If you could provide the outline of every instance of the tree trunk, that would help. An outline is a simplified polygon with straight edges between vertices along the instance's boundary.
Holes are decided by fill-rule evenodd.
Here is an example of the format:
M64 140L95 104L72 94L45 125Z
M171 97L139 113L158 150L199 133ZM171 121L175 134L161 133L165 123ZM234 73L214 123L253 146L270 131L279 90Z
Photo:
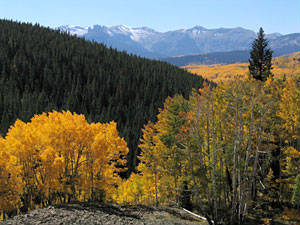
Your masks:
M157 172L156 169L154 174L155 176L155 200L156 204L155 202L156 207L158 207L158 196L157 192L158 194L157 180Z
M216 158L215 153L216 149L215 144L215 125L214 104L214 100L212 96L212 156L213 164L212 162L213 170L213 197L214 195L213 204L213 220L216 221L217 221L217 201L216 184Z
M236 103L236 107L235 122L235 138L234 143L233 162L233 169L232 186L233 190L232 199L232 222L234 223L236 218L236 214L237 198L237 184L236 186L237 180L237 176L236 172L237 166L237 153L238 137L238 113L239 109L238 107L238 103Z
M190 148L186 148L188 149L188 157L191 173L194 188L193 188L196 195L196 200L197 204L199 207L201 214L203 214L207 220L207 221L209 224L210 225L217 225L216 221L212 221L210 217L206 211L204 210L203 205L203 204L200 198L200 194L198 189L197 184L194 173L192 158L191 152Z
M250 179L250 183L251 187L248 193L248 195L245 206L244 212L247 212L247 207L249 206L249 202L251 198L254 198L255 190L255 179L257 168L259 156L259 152L261 141L262 130L263 120L264 115L262 115L261 118L259 127L258 131L256 147L255 158L253 168Z
M247 173L248 173L249 160L249 156L250 154L252 141L254 116L254 103L252 99L251 104L251 116L249 128L249 134L247 146L245 162L243 177L241 189L242 197L241 201L242 211L242 216L241 221L242 223L244 219L247 214L247 211L248 201L246 201L247 197L246 188L247 186L246 181L248 177Z

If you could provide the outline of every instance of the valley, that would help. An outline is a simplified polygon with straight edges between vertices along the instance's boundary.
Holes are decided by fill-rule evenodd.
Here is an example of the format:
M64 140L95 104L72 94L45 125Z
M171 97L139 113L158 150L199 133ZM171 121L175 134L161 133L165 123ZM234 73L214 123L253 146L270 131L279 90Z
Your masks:
M215 82L220 82L228 80L233 79L237 76L241 76L243 78L248 78L249 74L248 67L248 63L236 63L234 64L223 64L201 65L185 66L181 68L183 68L190 72L203 76L205 78ZM300 76L300 52L290 54L274 58L272 62L273 64L273 68L272 72L275 78L282 78L283 76L290 77Z

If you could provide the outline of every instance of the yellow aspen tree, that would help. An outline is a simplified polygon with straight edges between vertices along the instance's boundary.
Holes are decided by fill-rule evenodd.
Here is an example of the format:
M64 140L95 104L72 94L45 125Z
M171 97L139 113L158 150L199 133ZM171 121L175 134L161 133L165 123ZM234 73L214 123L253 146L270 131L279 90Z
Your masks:
M16 158L19 169L20 167L18 176L22 178L23 185L23 189L22 193L20 193L23 200L23 205L21 209L22 211L26 211L34 208L34 203L39 197L39 190L37 178L37 169L41 166L40 153L41 148L41 144L38 140L39 138L36 134L36 130L39 128L36 128L29 123L25 123L19 120L17 120L13 126L9 130L5 138L5 142L6 147L12 155Z
M299 199L296 198L300 195L299 181L300 165L300 125L299 121L300 113L300 92L299 88L300 82L300 76L296 76L287 80L286 86L283 90L283 92L280 104L280 109L278 113L279 116L283 121L282 127L284 131L285 145L286 145L282 152L284 156L281 161L282 171L281 182L285 185L287 190L286 193L292 193L292 195L288 194L287 198L292 200L293 204L299 207Z
M96 192L103 190L105 193L107 199L112 199L113 195L116 190L116 186L120 184L122 180L118 175L118 172L121 172L126 164L126 156L128 152L127 144L123 138L120 138L117 129L115 121L109 123L100 125L100 132L96 133L95 137L92 144L89 159L93 158L93 161L89 160L87 164L91 171L90 175L92 176L89 180L93 181L93 184Z
M299 150L300 145L299 140L300 142L300 125L299 121L300 107L300 89L299 91L300 80L299 76L295 76L294 78L287 79L286 86L283 91L282 98L280 104L280 110L277 114L283 119L284 123L283 122L283 127L287 132L286 138L289 138L288 142L291 145L295 148Z
M150 187L146 184L145 192L147 192L147 196L144 196L148 199L154 197L155 201L155 205L158 206L159 202L159 182L161 178L160 163L160 153L158 148L159 144L158 142L160 141L157 132L153 123L149 122L143 130L143 136L141 139L141 143L138 147L141 149L141 153L139 157L140 163L138 167L138 171L142 171L141 172L144 178L146 178L144 182L150 180L152 184Z
M95 194L97 190L101 190L101 200L110 199L116 187L121 181L118 175L126 163L126 155L128 151L127 145L123 138L120 138L114 122L103 124L98 123L90 124L86 121L84 116L69 112L58 112L54 111L47 114L35 115L28 124L18 120L9 130L3 142L9 156L3 155L14 160L14 166L16 173L16 177L20 179L22 188L19 192L19 196L22 200L23 205L21 209L25 211L42 205L43 206L58 202L63 202L75 200L99 200L99 196L95 199Z
M18 174L18 168L16 158L8 152L8 150L5 146L4 139L0 136L0 214L5 218L7 214L15 213L19 209L21 205L20 195L22 188L21 180Z
M187 100L186 100L181 96L174 96L174 98L167 98L164 104L164 109L159 111L161 112L157 115L158 121L156 124L156 128L159 134L158 136L160 141L158 148L160 149L161 161L161 165L163 172L164 176L169 177L169 180L172 180L171 185L169 183L167 193L175 193L175 200L178 204L179 200L179 189L181 185L182 179L185 170L183 161L187 161L186 160L184 148L180 144L176 135L180 134L182 126L187 122L185 118L182 115L190 110L190 106Z

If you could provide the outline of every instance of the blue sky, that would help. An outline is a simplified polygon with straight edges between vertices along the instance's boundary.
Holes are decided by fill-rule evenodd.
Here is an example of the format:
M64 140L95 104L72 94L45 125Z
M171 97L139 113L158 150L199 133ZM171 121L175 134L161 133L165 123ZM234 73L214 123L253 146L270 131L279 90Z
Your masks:
M279 32L283 34L300 32L300 0L0 0L0 19L10 19L25 22L38 23L44 26L56 27L62 25L85 25L87 26L97 24L109 26L123 24L132 27L136 27L147 26L159 31L165 31L191 27L198 25L208 28L230 27L242 27L257 31L261 25L267 33Z

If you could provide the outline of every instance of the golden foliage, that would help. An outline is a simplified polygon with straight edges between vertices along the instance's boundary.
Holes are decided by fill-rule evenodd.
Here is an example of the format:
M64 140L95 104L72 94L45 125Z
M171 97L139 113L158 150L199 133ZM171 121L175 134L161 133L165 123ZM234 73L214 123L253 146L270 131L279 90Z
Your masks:
M252 78L248 79L238 78L220 82L217 87L213 88L206 85L198 91L194 92L187 101L178 96L166 99L164 106L159 112L156 123L149 122L144 128L140 146L141 150L140 161L137 174L132 174L130 178L122 183L114 196L115 200L122 204L139 204L155 205L175 202L180 203L180 196L183 192L183 187L193 195L193 203L198 206L202 203L208 209L214 209L213 201L219 204L216 208L220 214L224 210L231 211L234 204L239 207L239 212L234 210L236 218L244 217L249 209L257 203L252 200L254 194L253 189L257 189L259 201L265 201L271 203L278 201L279 197L284 197L285 201L290 201L292 197L291 191L296 192L300 189L295 186L295 175L299 174L299 163L300 159L299 146L299 93L296 89L299 85L299 77L289 77L285 79L269 78L265 83ZM281 153L280 177L273 168L264 171L260 168L269 168L273 159L271 155L279 146ZM278 137L285 139L285 147L276 144ZM284 181L284 177L291 178ZM299 192L292 195L298 196ZM212 210L207 212L213 214Z
M18 195L21 191L22 188L21 181L20 177L17 176L16 163L16 158L9 154L9 153L5 147L4 138L0 137L0 191L0 213L2 210L2 213L8 212L13 210L17 207L21 206L20 196Z
M149 122L143 130L143 137L139 146L141 149L141 153L139 157L140 161L138 168L139 174L134 174L118 188L117 194L115 196L115 200L121 204L138 204L155 205L164 203L168 203L175 200L176 193L183 176L177 174L177 170L184 171L184 167L179 168L181 162L186 161L181 153L181 149L176 146L177 140L174 135L178 133L183 121L180 112L184 111L184 107L187 102L182 96L176 96L173 98L167 98L164 105L164 109L158 114L158 122L155 124Z
M120 138L117 131L116 123L112 122L107 124L95 123L90 124L86 121L84 116L69 112L58 112L54 111L47 114L36 115L27 123L17 120L14 125L9 130L5 139L1 139L0 146L0 152L1 158L0 167L1 178L0 187L1 197L5 198L9 202L4 205L0 205L0 210L11 210L10 204L18 208L19 197L22 196L23 200L23 205L26 209L30 209L40 204L46 205L55 202L64 202L74 200L94 200L111 199L116 187L121 181L118 175L121 166L124 166L126 162L125 157L128 151L125 140ZM14 195L7 191L9 187Z

